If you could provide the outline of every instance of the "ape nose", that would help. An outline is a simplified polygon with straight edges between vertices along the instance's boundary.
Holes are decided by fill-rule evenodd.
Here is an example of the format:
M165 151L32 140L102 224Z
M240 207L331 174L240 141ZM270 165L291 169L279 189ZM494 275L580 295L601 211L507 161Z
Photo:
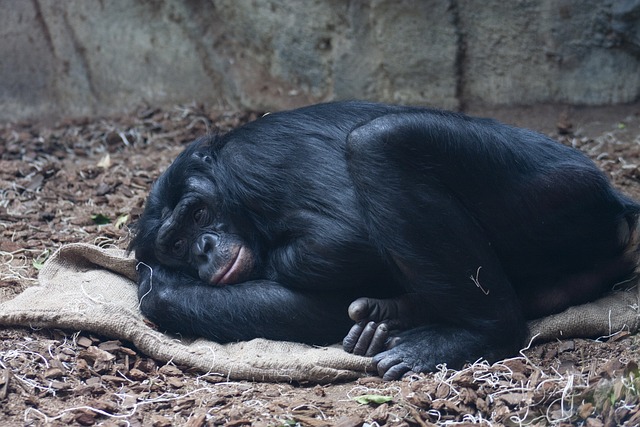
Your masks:
M215 234L208 233L200 236L196 241L193 248L193 254L202 262L210 262L216 250L219 241L219 237Z

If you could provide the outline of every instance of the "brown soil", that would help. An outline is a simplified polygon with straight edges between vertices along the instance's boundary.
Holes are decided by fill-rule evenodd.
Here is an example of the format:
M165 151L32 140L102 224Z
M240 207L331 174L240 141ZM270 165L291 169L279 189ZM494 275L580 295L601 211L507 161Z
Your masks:
M335 385L231 382L170 364L162 366L126 343L82 331L18 328L0 328L0 425L142 425L146 426L261 425L285 426L302 425L472 425L640 425L638 366L640 339L625 332L597 341L576 339L542 345L523 351L521 356L493 365L479 362L461 371L446 370L387 383L373 377ZM139 215L150 184L190 140L208 131L223 131L254 118L256 114L213 111L194 104L170 109L142 108L134 114L116 118L70 120L54 125L23 123L0 126L0 296L12 295L35 283L37 269L50 253L65 243L82 242L125 247L129 236L126 225ZM473 112L543 131L587 153L607 172L622 191L640 200L640 105L607 108L541 107ZM366 403L358 403L355 397L373 395Z

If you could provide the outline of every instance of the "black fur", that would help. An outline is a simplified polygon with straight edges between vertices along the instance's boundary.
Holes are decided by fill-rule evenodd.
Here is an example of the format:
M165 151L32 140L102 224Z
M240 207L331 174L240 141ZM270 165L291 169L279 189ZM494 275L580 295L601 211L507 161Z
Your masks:
M138 259L152 268L141 267L140 290L142 312L163 328L209 337L224 342L260 337L327 345L345 337L345 349L361 354L378 354L374 360L384 378L398 378L408 371L431 371L439 362L455 367L483 356L492 359L512 355L523 345L526 319L542 316L594 298L633 271L636 259L628 253L639 205L616 192L595 165L580 153L539 134L492 121L444 111L358 102L342 102L318 105L265 116L224 135L201 138L184 151L154 185L131 246Z

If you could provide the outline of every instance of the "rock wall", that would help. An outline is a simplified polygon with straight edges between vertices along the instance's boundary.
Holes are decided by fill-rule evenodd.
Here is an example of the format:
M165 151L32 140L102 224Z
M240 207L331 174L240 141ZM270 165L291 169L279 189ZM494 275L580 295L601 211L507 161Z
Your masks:
M356 98L454 108L543 103L563 103L595 105L625 103L640 99L640 0L486 0L478 3L459 0L186 0L34 0L28 1L0 0L0 120L104 114L126 110L145 103L160 104L196 101L240 108L274 110L327 100Z

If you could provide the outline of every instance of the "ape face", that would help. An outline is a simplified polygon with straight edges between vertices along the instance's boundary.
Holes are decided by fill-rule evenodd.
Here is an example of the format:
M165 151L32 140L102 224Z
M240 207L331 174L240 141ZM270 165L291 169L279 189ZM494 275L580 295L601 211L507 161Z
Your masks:
M166 206L163 210L155 247L155 254L159 262L169 266L188 269L196 273L201 280L214 285L231 284L249 280L253 266L253 252L237 233L229 221L217 215L215 209L196 194L192 195L188 191L186 196L172 210Z
M139 227L142 232L137 235L132 243L141 258L147 259L151 258L163 265L190 273L202 281L212 285L225 285L243 282L252 279L256 273L256 261L254 251L225 212L215 180L214 167L214 159L209 153L211 145L203 140L201 144L196 144L190 149L181 154L167 174L163 175L154 186Z

